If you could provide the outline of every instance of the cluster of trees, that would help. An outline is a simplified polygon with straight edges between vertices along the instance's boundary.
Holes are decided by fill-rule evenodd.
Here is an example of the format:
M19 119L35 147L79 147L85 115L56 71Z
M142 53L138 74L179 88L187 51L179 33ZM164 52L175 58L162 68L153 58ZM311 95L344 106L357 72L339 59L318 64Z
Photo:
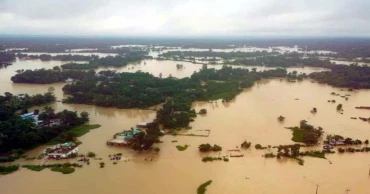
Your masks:
M186 57L219 57L225 59L241 58L250 57L257 57L280 54L276 52L273 52L262 51L250 52L215 52L211 50L207 51L169 51L164 53L159 56L163 57L180 58L180 59Z
M70 78L80 80L92 78L96 77L95 76L95 72L92 71L86 72L71 70L62 71L58 68L53 68L55 69L51 69L45 70L47 69L25 70L17 70L17 74L11 77L11 80L15 83L20 83L41 84L47 84L59 82L63 82L67 79Z
M100 58L99 57L98 55L92 55L88 56L82 55L70 55L72 54L66 55L59 55L53 56L49 54L33 55L19 53L18 52L17 57L22 58L35 59L39 59L42 61L48 61L52 60L63 61L88 61L96 59Z
M45 124L41 127L37 127L32 119L24 119L19 116L15 115L5 120L2 119L0 122L0 153L5 153L13 149L30 149L36 146L41 144L46 143L56 137L64 133L66 140L70 141L75 139L72 134L68 134L68 129L81 124L85 123L88 119L87 113L81 113L80 117L76 112L64 110L64 111L57 113L49 114L51 113L43 113L38 117L42 117L39 119L44 119ZM60 125L56 125L50 126L46 124L52 119L51 118L60 120Z
M134 51L136 52L129 52L127 53L123 56L118 55L116 56L109 56L101 58L95 58L91 60L89 60L89 63L82 64L72 63L65 64L61 66L64 69L92 69L100 67L120 67L125 66L130 63L140 61L147 58L151 58L149 57L148 57L146 52L138 51Z
M0 113L0 117L7 118L11 117L13 113L14 112L18 110L22 110L21 113L27 113L28 111L27 109L32 106L36 106L49 103L54 102L56 98L52 92L48 92L44 94L38 94L30 96L31 95L25 94L20 95L22 96L16 95L11 94L13 93L6 92L3 97L0 94L0 100L1 106L2 108Z
M44 112L39 115L39 119L44 121L43 126L36 126L36 125L33 119L23 119L17 114L17 110L27 108L31 105L38 105L51 100L55 100L54 96L46 93L43 98L46 101L33 101L30 99L40 99L39 95L28 97L25 100L19 99L7 93L5 96L0 96L0 153L6 153L14 149L30 149L40 144L45 143L65 132L68 137L68 129L78 125L80 125L88 121L88 115L85 111L79 115L75 112L65 110L55 114L53 109L46 107ZM56 119L59 120L60 125L49 125L52 119ZM30 104L31 101L35 104Z
M196 114L194 110L191 110L191 102L198 100L204 101L220 99L229 100L233 98L244 88L251 87L254 82L263 78L276 77L286 77L287 73L285 69L280 69L258 72L255 70L250 71L246 69L235 69L225 66L221 70L209 69L205 66L198 72L196 72L189 78L178 79L170 77L166 78L159 78L147 73L140 72L132 73L117 73L113 71L101 71L95 77L85 76L89 79L82 79L74 83L69 84L63 87L63 91L71 96L66 99L62 102L71 103L92 104L100 106L124 108L147 108L161 103L165 103L161 109L157 111L157 116L155 121L170 129L186 127Z
M154 143L158 143L159 141L159 136L163 135L160 131L158 122L154 122L150 123L146 126L148 127L145 134L144 133L140 133L136 135L135 136L134 141L131 146L131 148L137 151L141 151L150 149ZM158 152L159 150L159 148L155 148L155 151Z
M292 140L296 142L300 142L308 144L317 144L319 139L322 136L323 132L323 128L319 127L318 128L314 128L313 126L308 124L306 120L302 120L301 122L300 120L300 126L298 127L288 127L289 130L290 128L293 132L293 136Z
M251 142L247 142L246 139L241 145L242 148L246 148L246 149L250 148L251 144L252 146Z
M14 61L16 59L15 54L7 52L0 52L0 64L2 63L6 63Z
M330 61L328 60L321 60L317 58L301 58L298 56L293 57L285 55L279 55L275 56L269 56L259 57L255 59L236 59L232 61L227 62L235 65L257 66L278 67L287 67L302 66L319 67L328 68L332 66Z
M316 80L320 83L324 83L337 87L344 87L358 89L369 89L370 87L370 67L368 66L364 66L352 65L348 66L344 65L336 65L331 67L331 71L317 72L316 72L309 74L309 77Z
M213 145L215 146L211 146L209 143L206 144L202 144L198 146L200 147L198 147L200 152L204 152L217 151L221 151L222 149L223 148L215 144Z

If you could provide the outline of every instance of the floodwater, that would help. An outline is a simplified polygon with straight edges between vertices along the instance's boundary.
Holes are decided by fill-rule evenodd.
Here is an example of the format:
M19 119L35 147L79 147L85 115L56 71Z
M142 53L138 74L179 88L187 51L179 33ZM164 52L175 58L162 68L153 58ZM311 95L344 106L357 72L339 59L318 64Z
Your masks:
M302 53L306 52L307 54L318 54L322 55L331 54L336 54L336 52L324 50L317 50L307 51L303 48L299 48L298 46L290 47L286 46L268 47L259 47L245 46L241 47L237 47L224 49L212 49L213 52L228 52L226 53L233 52L277 52L281 54L288 53L296 52L298 53ZM161 52L166 53L164 52L173 51L180 51L187 52L185 51L201 52L208 51L211 49L195 48L191 48L171 47L167 47L169 48L164 48Z
M192 129L187 133L197 133L197 130L211 129L210 137L165 136L160 139L164 142L156 145L162 150L157 154L151 153L136 153L131 150L106 146L105 142L115 133L134 126L136 122L153 120L156 111L146 110L105 108L88 105L63 104L58 101L52 105L57 111L65 109L90 112L90 124L102 124L100 128L94 130L79 138L83 143L79 147L80 154L92 151L106 163L106 168L99 168L99 161L93 161L69 176L47 170L36 172L23 169L9 175L0 177L1 194L50 194L81 193L99 194L103 193L174 194L196 193L196 187L208 180L214 181L207 189L208 194L240 194L244 193L257 194L310 194L316 192L316 184L320 185L318 193L343 194L347 188L353 193L363 194L370 193L369 180L370 153L340 154L327 155L328 160L307 157L303 158L305 162L304 166L299 166L295 160L287 159L265 159L261 157L266 151L258 151L253 148L241 151L246 155L240 158L231 158L229 162L218 161L203 163L200 158L205 155L219 156L219 153L203 154L199 153L197 147L202 143L218 144L224 148L220 155L226 155L228 149L233 149L245 140L251 141L253 145L258 143L264 145L292 144L291 131L283 127L297 126L300 120L304 119L314 126L322 126L327 134L337 134L363 140L370 139L370 123L351 119L350 117L369 117L370 111L354 109L355 106L369 106L370 90L360 90L352 92L345 91L325 85L314 83L310 80L293 83L278 79L261 80L251 88L245 90L229 103L215 102L194 102L193 107L198 111L205 107L209 112L204 116L199 116L191 123ZM61 89L65 83L43 85L13 84L9 81L16 69L53 67L59 62L50 62L18 61L6 69L0 69L0 92L28 93L33 94L44 92L52 85L59 100L63 97ZM189 73L177 73L176 62L152 60L140 65L141 69L156 75L160 73L185 76ZM130 161L121 161L114 166L107 155L122 152ZM29 157L37 156L46 147L42 146L27 153ZM175 146L185 144L191 145L188 149L182 152L178 151ZM348 102L339 96L330 95L331 92L350 95ZM185 67L184 71L192 72L195 68L189 63L182 63ZM335 106L339 103L343 104L344 114L337 113ZM283 124L276 121L279 115L287 117ZM315 115L309 112L315 106L318 111ZM337 103L327 103L334 98ZM35 160L30 163L48 162ZM154 161L146 161L150 156ZM20 160L21 165L27 162ZM178 143L171 143L175 139Z
M100 57L115 56L118 54L114 53L108 53L92 52L71 52L57 53L41 52L24 52L21 54L36 55L40 55L44 54L53 56L62 55L78 55L87 56L96 55ZM80 49L78 50L82 50L84 49ZM79 49L74 49L77 50Z
M364 66L368 66L370 65L369 63L361 62L350 61L336 60L331 60L333 59L329 60L332 62L330 63L334 63L338 65L349 65L356 64L356 63L361 66L366 65Z
M203 65L198 63L197 64L189 62L180 61L162 60L157 60L154 59L150 60L145 60L139 63L130 64L124 67L118 67L120 68L112 67L103 67L96 69L96 71L107 70L114 70L118 72L135 72L139 71L146 72L150 73L158 77L161 73L163 77L167 77L170 75L174 77L181 78L188 77L192 75L195 71L199 71ZM299 73L304 73L308 74L314 72L324 71L328 71L328 69L312 67L293 67L291 68L287 68L287 71L290 72L296 71ZM258 71L262 71L272 69L277 69L274 67L252 66L248 66L226 65L235 68L240 68L252 70L254 67ZM209 68L221 69L223 65L219 64L213 65L208 65L208 69ZM185 67L181 69L177 68L176 64L181 64Z

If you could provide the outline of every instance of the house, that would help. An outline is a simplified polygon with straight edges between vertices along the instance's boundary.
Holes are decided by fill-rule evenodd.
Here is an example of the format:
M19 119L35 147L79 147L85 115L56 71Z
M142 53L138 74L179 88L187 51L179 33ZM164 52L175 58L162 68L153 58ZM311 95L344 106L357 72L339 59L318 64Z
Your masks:
M141 133L144 133L140 130L136 129L131 129L133 130L126 130L120 133L118 133L114 135L114 139L107 141L107 145L120 146L126 146L131 144L135 137L135 135L137 135Z
M142 127L143 128L147 127L150 122L140 122L135 125L138 127Z
M64 159L69 157L73 154L77 154L78 150L78 149L77 145L71 142L66 142L68 143L58 144L51 148L46 149L46 153L48 158L51 159Z
M34 113L36 112L30 112L32 113L28 113L21 115L20 116L24 119L33 119L35 124L38 125L43 122L41 121L39 121L38 117L40 116L37 114Z
M69 78L65 80L66 83L70 83L74 81L72 78Z

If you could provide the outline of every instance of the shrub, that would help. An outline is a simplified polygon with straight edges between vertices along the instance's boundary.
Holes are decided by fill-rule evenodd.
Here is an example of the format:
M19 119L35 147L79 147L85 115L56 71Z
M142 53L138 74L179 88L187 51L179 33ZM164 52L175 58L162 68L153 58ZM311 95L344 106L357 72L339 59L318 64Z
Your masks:
M199 149L199 151L203 152L207 152L212 150L212 146L211 145L207 143L208 144L202 144L198 147Z
M251 146L251 142L247 142L246 139L241 145L242 148L246 148L246 149L250 147Z
M100 168L104 168L105 164L104 162L100 162Z
M89 151L87 154L87 157L96 157L96 154L93 152Z
M223 148L215 144L212 149L212 151L221 151L222 149Z
M263 148L260 144L256 144L255 147L257 149L262 149Z
M207 110L205 109L201 109L199 112L199 114L207 114Z

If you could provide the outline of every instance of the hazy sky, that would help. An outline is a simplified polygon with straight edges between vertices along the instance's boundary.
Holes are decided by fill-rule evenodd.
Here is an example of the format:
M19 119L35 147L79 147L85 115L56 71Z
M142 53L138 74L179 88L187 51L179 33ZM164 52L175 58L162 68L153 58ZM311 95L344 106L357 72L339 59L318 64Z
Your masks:
M106 35L110 36L121 35L144 35L201 36L212 35L263 36L267 35L276 36L282 35L287 36L370 36L370 0L70 0L0 0L0 34L11 34L60 35Z

